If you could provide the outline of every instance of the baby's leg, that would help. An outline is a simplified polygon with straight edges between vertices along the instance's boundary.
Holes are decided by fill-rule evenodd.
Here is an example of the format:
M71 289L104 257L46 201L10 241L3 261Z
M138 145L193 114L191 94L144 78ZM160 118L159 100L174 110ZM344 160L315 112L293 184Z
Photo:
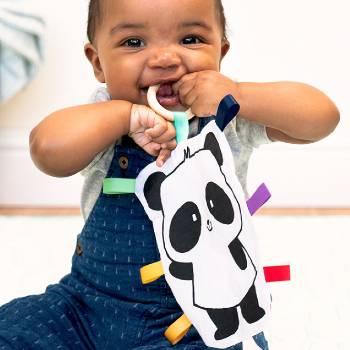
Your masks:
M153 338L156 339L157 337L157 341L152 341L150 345L145 345L134 348L131 350L213 350L217 348L208 347L206 346L195 328L192 326L188 332L182 340L174 346L172 346L163 334L163 333L166 328L163 328L162 334ZM241 343L240 343L230 347L226 350L242 350L244 349ZM172 322L169 318L168 324Z
M130 349L135 350L209 350L214 349L205 345L196 329L192 326L182 340L174 346L171 345L164 335L164 331L177 319L184 313L177 304L175 299L169 296L167 299L169 304L167 308L162 305L158 308L152 308L152 313L148 314L142 334L142 339L139 346L135 346ZM264 337L263 332L253 337L257 345L264 350L268 350L268 345ZM228 350L246 350L243 344L241 342L226 349Z
M84 334L84 328L80 319L67 300L58 294L47 292L40 295L34 295L16 299L0 307L0 350L21 349L34 349L38 350L55 349L74 349L78 350L87 349L93 349L86 334Z

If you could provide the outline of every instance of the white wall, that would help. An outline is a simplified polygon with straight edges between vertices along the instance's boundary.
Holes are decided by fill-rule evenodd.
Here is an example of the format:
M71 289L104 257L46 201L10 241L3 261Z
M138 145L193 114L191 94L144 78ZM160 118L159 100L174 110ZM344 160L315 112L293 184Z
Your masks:
M30 0L47 21L45 60L35 80L23 91L6 103L0 106L0 162L1 166L0 181L0 205L30 205L75 206L79 204L79 198L82 179L79 175L64 179L56 179L43 174L35 168L30 158L27 144L30 130L45 116L56 109L78 104L85 103L96 86L96 82L89 64L84 56L83 47L86 41L85 36L87 16L87 0L62 0L58 1L36 0Z
M240 81L265 81L286 80L301 81L316 86L328 94L337 104L341 112L342 120L335 133L319 143L307 146L294 146L277 143L263 147L252 157L249 182L251 190L261 181L265 181L274 195L270 206L350 206L350 188L347 183L350 176L350 142L348 137L350 104L348 94L350 51L349 45L350 27L347 21L350 5L344 0L296 0L290 1L262 0L224 0L230 29L231 49L223 64L223 73ZM92 72L83 54L83 45L85 41L86 0L62 1L32 0L47 21L46 45L46 59L36 79L23 91L0 107L0 205L51 205L55 206L78 205L81 182L79 175L66 179L55 179L42 174L32 165L28 151L27 140L30 129L46 115L55 109L85 102L96 85Z

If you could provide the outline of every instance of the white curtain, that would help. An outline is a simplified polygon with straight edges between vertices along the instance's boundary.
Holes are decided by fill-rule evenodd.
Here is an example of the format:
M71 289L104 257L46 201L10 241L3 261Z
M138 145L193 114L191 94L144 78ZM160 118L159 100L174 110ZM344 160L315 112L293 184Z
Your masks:
M28 84L36 74L39 66L43 59L43 44L44 22L41 16L35 12L35 7L34 3L30 1L14 0L0 0L0 103L8 99L14 95Z

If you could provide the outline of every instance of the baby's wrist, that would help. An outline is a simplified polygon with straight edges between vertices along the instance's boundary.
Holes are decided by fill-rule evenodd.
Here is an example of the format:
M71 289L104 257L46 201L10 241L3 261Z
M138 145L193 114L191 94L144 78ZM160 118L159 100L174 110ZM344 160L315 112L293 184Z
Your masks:
M127 134L129 137L133 137L134 132L140 127L140 105L136 104L131 104L130 112L129 117L128 131Z
M128 101L124 100L112 100L105 102L97 102L96 105L105 104L110 107L101 110L102 115L105 122L103 122L104 126L108 128L107 124L111 127L110 131L114 130L116 133L115 137L119 138L120 137L129 134L130 115L131 113L132 103Z
M122 134L124 135L128 135L129 133L130 127L131 113L133 104L131 102L123 100L118 100L120 101L115 101L118 103L117 107L120 112L121 110L121 114L118 113L118 117L117 122L122 124L123 130Z

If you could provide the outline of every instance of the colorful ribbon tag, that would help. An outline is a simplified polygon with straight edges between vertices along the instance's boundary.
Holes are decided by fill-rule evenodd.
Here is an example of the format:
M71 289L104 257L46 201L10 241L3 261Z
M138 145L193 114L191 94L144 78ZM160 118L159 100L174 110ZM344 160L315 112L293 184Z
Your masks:
M189 126L188 117L186 113L184 112L173 112L174 116L174 125L176 132L176 142L179 143L182 141L187 139L189 134Z
M103 193L106 194L112 195L121 194L128 194L135 193L135 187L136 179L118 178L105 178L103 181Z
M279 266L267 266L263 267L266 282L275 282L290 281L291 277L290 270L290 266L288 265L283 265Z
M264 183L262 183L250 198L246 201L250 214L252 215L270 199L271 195L269 191Z

